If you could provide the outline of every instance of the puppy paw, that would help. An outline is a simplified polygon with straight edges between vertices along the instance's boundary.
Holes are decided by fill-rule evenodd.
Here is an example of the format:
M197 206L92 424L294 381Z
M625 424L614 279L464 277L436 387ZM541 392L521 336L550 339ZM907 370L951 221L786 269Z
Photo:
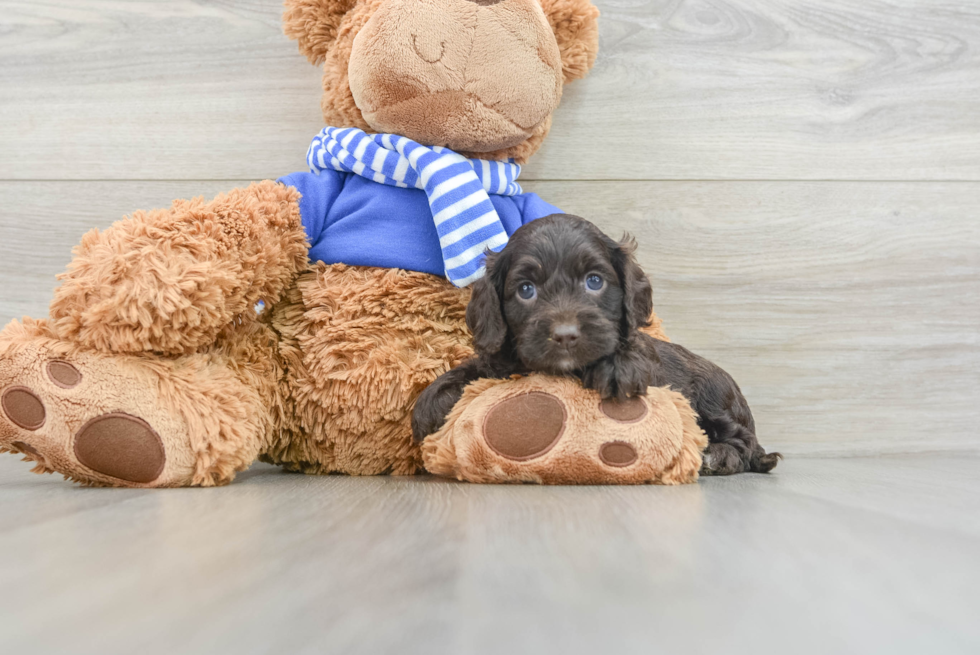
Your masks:
M446 418L462 395L463 391L463 384L457 384L452 379L446 380L447 376L452 376L453 371L437 380L424 390L418 399L412 412L412 425L413 437L416 443L421 443L427 436L436 432L445 424Z
M725 443L710 443L703 453L701 474L718 476L742 473L746 470L746 464L740 451L732 445Z
M760 446L753 454L749 468L750 472L768 473L776 466L783 456L778 452L766 453Z
M731 475L745 472L766 473L770 472L783 457L779 452L766 453L761 446L757 446L751 450L742 449L730 443L718 442L709 444L703 453L701 474L718 476L723 475Z
M628 349L619 351L608 357L602 359L584 370L582 374L582 383L585 388L597 391L603 399L616 398L620 400L645 394L648 387L653 385L653 366L647 357L639 352Z
M445 417L448 412L442 412L430 402L426 402L420 397L413 412L411 421L412 427L413 437L416 443L420 443L429 435L434 433L439 430L445 422Z

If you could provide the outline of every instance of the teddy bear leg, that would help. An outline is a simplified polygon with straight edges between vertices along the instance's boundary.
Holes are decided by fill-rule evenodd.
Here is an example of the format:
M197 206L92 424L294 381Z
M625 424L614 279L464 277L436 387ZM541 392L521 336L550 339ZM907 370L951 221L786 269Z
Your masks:
M139 211L101 232L94 230L84 236L67 271L62 274L50 310L53 328L61 338L93 349L117 353L157 352L167 354L190 353L213 342L220 331L236 317L251 311L259 300L274 304L290 281L307 266L307 243L300 217L297 190L269 180L234 190L206 202L203 198L175 201L169 209Z
M48 321L11 322L0 334L0 452L17 452L35 463L35 472L58 472L71 479L88 485L134 487L211 486L229 482L237 471L250 465L267 443L275 419L269 408L283 406L276 397L281 370L276 361L272 331L257 322L227 329L209 351L171 358L150 354L135 355L102 353L59 338Z

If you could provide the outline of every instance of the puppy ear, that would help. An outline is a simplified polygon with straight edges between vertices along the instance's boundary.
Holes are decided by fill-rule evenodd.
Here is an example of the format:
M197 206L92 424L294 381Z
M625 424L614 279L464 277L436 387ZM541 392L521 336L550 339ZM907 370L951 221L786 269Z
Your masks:
M540 0L542 8L555 34L561 56L565 83L585 77L594 64L598 49L598 24L599 10L588 0Z
M474 349L478 355L492 355L500 351L506 339L507 329L501 306L502 283L498 270L502 269L499 259L500 255L489 253L486 262L486 274L473 284L471 298L466 311L466 323L473 337Z
M637 245L634 238L627 233L619 243L613 242L612 262L620 279L623 295L623 332L625 336L641 327L649 326L653 308L652 287L649 279L637 263L635 256Z
M284 0L283 26L286 36L298 42L299 50L314 66L323 63L330 48L337 38L338 28L344 16L357 4L357 0Z

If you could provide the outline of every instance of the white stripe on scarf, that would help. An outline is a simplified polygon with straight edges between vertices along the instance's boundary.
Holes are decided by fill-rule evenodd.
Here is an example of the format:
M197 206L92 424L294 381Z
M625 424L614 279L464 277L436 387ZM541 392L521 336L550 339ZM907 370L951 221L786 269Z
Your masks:
M326 127L315 137L308 151L307 163L314 174L327 169L356 174L379 183L403 188L414 187L426 193L440 241L447 276L455 286L464 287L482 277L485 271L484 254L487 250L498 251L507 243L508 237L490 199L488 194L512 196L523 193L516 180L522 167L511 162L491 162L483 160L469 160L446 148L424 146L404 137L388 134L367 134L359 129Z

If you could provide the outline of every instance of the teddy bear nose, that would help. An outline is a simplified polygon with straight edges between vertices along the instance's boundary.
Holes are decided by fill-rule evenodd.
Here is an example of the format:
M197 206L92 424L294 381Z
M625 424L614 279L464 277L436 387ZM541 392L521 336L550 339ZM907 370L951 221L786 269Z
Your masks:
M505 0L468 0L480 6L491 6L499 3Z
M580 336L580 331L578 325L571 323L561 323L553 327L552 332L552 339L561 346L567 348L575 344Z

